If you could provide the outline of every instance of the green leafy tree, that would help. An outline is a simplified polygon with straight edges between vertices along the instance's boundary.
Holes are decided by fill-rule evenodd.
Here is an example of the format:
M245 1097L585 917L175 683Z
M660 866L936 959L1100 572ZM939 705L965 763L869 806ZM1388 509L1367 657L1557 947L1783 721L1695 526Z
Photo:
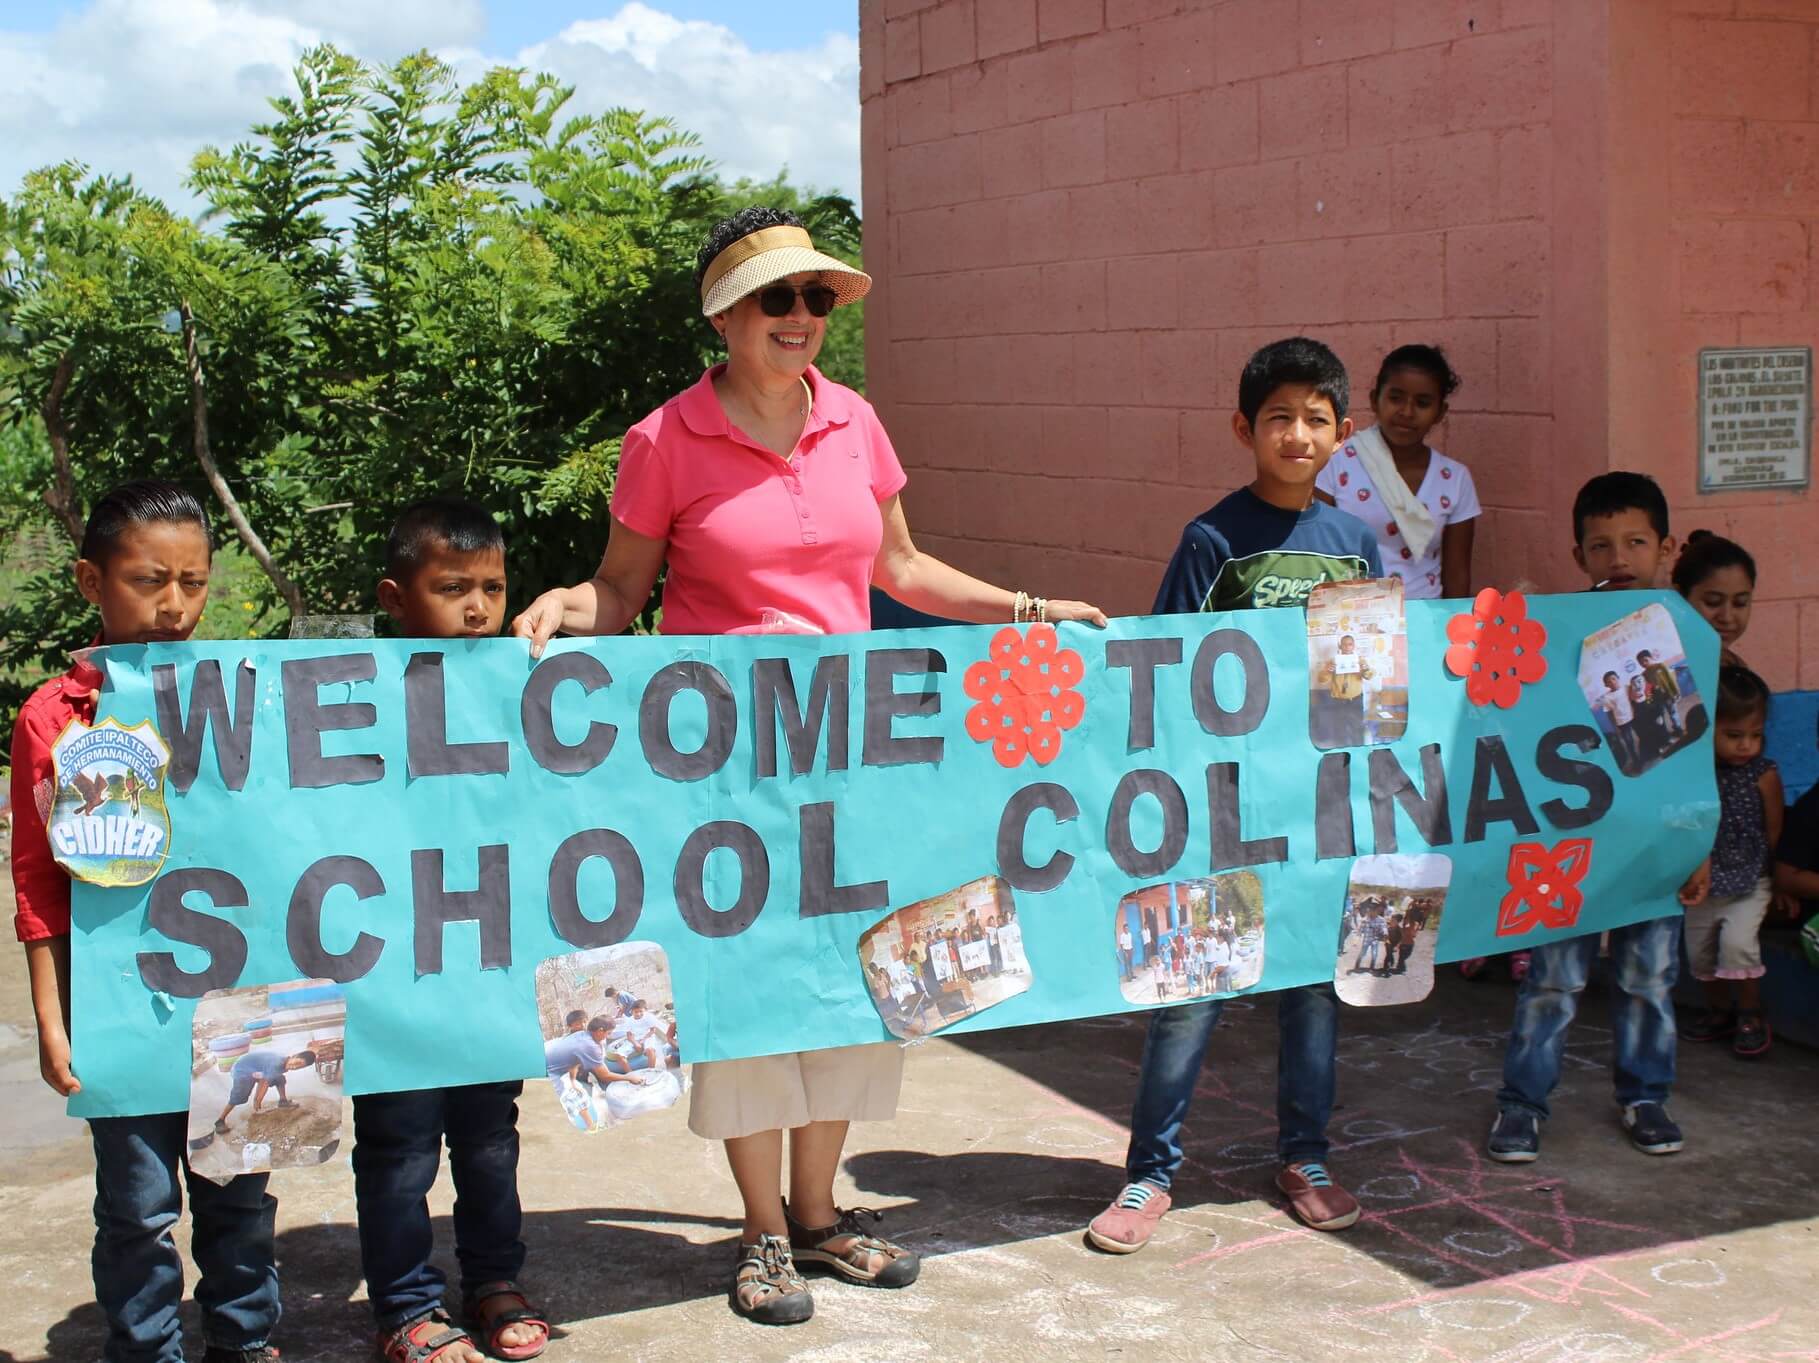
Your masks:
M66 558L95 495L124 477L161 475L192 485L215 508L234 581L232 627L283 632L292 613L372 612L384 535L403 502L436 492L463 494L491 508L508 529L515 597L590 573L599 559L623 430L697 377L718 342L700 315L693 279L694 252L711 222L754 200L794 209L826 250L857 262L860 225L851 201L775 181L721 183L691 133L636 111L571 112L572 89L548 76L501 68L466 86L428 53L375 69L325 45L301 58L294 91L232 148L200 150L191 177L208 210L198 226L118 180L70 163L32 173L0 213L0 482L31 494L8 500L0 527L62 547L37 563L9 563L12 589L0 603L0 688L42 672L91 636L95 623L70 584ZM831 378L863 385L860 309L834 313L821 363Z

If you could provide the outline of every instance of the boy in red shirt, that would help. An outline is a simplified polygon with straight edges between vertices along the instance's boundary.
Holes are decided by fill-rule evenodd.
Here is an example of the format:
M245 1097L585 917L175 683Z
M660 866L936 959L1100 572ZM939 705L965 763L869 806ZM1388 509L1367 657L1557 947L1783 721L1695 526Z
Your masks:
M96 1297L107 1319L105 1363L181 1363L182 1261L171 1234L183 1203L178 1171L185 1157L188 1113L90 1119L96 1162L96 1241L92 1260ZM67 1098L82 1088L71 1067L69 1032L70 888L68 875L53 857L46 826L56 796L51 747L71 722L93 723L102 674L83 654L65 675L38 688L21 709L15 730L12 767L13 857L17 933L25 947L38 1031L41 1073L53 1089ZM100 498L90 514L75 571L80 591L101 612L100 644L117 645L188 640L206 605L212 548L206 514L195 496L171 483L148 480L123 484ZM266 1343L281 1313L273 1241L276 1204L264 1173L240 1175L223 1186L187 1174L193 1232L192 1250L200 1275L195 1291L206 1339L205 1363L274 1363L279 1354Z

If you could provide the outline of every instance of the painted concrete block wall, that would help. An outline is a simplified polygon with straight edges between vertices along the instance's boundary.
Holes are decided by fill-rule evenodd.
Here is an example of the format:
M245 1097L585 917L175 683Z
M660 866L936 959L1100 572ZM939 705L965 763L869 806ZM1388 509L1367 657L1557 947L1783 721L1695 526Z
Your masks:
M1044 594L1089 596L1116 610L1144 609L1184 520L1251 476L1229 426L1241 364L1258 343L1300 330L1325 338L1347 360L1361 409L1381 354L1410 339L1443 343L1466 380L1437 443L1473 465L1487 506L1477 552L1480 581L1573 585L1559 486L1578 477L1579 445L1561 443L1559 408L1589 404L1568 364L1601 363L1603 253L1560 247L1598 236L1603 208L1575 191L1561 213L1560 163L1601 172L1601 83L1582 78L1579 45L1605 41L1597 6L1524 0L861 0L866 260L878 283L868 310L868 383L913 480L905 500L919 538L965 567Z
M1613 15L1613 166L1622 168L1612 185L1611 442L1614 456L1657 475L1669 492L1678 529L1706 526L1731 535L1756 553L1761 574L1753 623L1740 651L1777 689L1819 689L1819 494L1764 491L1702 497L1696 490L1697 352L1701 347L1819 345L1819 0L1626 0Z

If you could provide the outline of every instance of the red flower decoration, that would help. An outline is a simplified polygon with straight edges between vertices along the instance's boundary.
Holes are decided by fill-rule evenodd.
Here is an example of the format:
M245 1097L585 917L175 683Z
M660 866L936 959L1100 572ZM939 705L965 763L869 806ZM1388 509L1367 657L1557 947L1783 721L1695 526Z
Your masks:
M1441 503L1443 509L1450 509L1451 502L1449 497L1442 495L1440 499Z
M1341 487L1347 486L1349 482L1349 474L1342 472L1338 475L1338 482Z
M1517 704L1523 686L1540 680L1548 671L1542 651L1546 641L1545 627L1527 617L1525 600L1521 592L1502 593L1487 587L1476 596L1471 613L1455 615L1448 621L1447 634L1451 644L1444 657L1448 672L1465 679L1468 698L1474 705L1494 704L1507 710Z
M1365 501L1369 500L1370 492L1369 488L1361 488L1357 493L1359 501Z
M1444 466L1440 468L1441 476L1445 479L1450 479L1452 475L1451 469Z
M1575 927L1583 904L1582 882L1590 867L1593 843L1589 838L1567 839L1550 849L1541 843L1525 842L1512 846L1507 869L1508 892L1500 902L1496 936L1517 936L1533 929L1561 929Z
M1405 547L1400 550L1400 556L1405 560L1412 559L1412 549Z
M1041 623L1030 626L1026 637L1010 626L997 631L990 642L988 659L970 664L963 678L964 693L977 702L966 714L965 729L975 741L992 743L994 757L1005 768L1017 767L1028 757L1045 766L1060 753L1063 731L1075 727L1084 715L1085 699L1074 689L1084 676L1084 663L1076 650L1060 648L1055 627Z
M1385 530L1388 535L1393 536L1398 535L1398 530L1396 525L1393 521L1386 523Z

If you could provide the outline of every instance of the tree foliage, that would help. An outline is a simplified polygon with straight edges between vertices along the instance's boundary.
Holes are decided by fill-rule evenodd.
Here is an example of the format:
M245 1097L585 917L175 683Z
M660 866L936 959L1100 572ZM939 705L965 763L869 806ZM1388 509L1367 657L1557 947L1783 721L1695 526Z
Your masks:
M208 206L200 225L177 216L131 184L72 163L35 171L0 209L0 421L14 433L0 443L0 481L13 491L0 514L10 538L51 525L66 539L100 491L125 477L164 475L210 495L196 457L196 413L180 315L193 315L209 450L246 521L313 612L371 612L383 538L399 505L430 492L456 492L488 505L507 527L515 602L554 582L584 578L599 561L621 432L694 379L716 353L693 287L694 252L712 221L757 200L797 210L823 248L856 262L860 235L852 202L774 181L722 183L687 131L630 109L572 113L572 90L550 77L502 67L463 87L447 65L423 53L374 69L326 45L303 56L294 91L232 148L203 148L193 160L192 185ZM95 628L59 564L16 580L0 607L0 667L49 668ZM835 314L821 365L836 380L864 382L857 308ZM282 633L288 618L265 580L253 616Z

